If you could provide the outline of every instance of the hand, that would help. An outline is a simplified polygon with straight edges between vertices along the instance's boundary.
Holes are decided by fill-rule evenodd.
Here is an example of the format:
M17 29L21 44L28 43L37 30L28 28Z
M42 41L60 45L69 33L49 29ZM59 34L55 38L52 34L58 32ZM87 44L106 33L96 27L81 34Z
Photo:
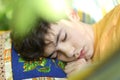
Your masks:
M89 62L84 59L80 59L76 61L68 62L66 66L65 67L64 71L65 71L66 74L67 72L67 76L68 76L73 73L81 70L87 66L90 62Z

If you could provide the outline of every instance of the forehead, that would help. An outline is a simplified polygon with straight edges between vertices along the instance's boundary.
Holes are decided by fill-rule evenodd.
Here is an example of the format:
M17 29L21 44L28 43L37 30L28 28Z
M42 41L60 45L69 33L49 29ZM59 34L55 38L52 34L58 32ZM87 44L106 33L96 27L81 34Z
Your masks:
M61 30L69 30L70 27L73 26L72 22L68 20L63 20L65 19L58 21L57 23L51 24L50 25L50 29L49 29L47 34L45 36L45 43L47 44L52 41L53 42L54 42L57 36Z
M45 36L45 43L48 44L50 43L48 42L52 42L50 41L54 42L54 40L59 32L60 30L60 26L59 28L57 22L56 24L52 24L50 25L50 29L49 29L47 34Z
M70 26L70 22L66 20L62 20L58 22L53 24L50 24L50 29L49 29L47 34L45 36L45 41L46 45L45 49L45 53L49 53L53 51L55 48L57 38L58 34L62 31L60 30L65 30L69 28Z
M49 29L47 34L45 36L45 45L46 43L45 50L45 54L52 53L50 52L54 51L56 43L57 35L58 35L61 28L60 28L58 23L54 23L56 24L50 24L50 29Z

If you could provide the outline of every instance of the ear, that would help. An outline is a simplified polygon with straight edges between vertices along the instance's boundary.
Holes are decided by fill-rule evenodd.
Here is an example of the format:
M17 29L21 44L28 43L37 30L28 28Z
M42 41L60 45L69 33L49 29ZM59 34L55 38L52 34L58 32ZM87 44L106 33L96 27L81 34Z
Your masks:
M78 14L75 10L71 9L67 9L66 11L67 17L72 21L76 21L74 22L79 21L80 21L80 18Z

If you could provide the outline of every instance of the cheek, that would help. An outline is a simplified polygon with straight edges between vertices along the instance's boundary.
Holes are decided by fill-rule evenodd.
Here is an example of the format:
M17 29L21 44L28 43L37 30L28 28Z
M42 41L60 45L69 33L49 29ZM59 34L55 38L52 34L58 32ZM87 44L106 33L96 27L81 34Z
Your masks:
M48 55L55 50L55 46L51 44L52 45L47 45L47 48L46 46L44 50L46 57Z
M79 32L73 32L75 33L71 33L71 39L70 39L74 46L79 47L81 46L79 45L83 45L84 40L84 36Z

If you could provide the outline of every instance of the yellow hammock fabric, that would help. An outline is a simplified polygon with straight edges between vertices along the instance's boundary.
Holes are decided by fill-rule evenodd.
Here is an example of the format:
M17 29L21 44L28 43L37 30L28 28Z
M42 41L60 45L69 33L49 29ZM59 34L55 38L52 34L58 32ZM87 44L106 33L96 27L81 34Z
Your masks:
M120 49L120 5L119 5L114 8L114 9L104 16L104 18L97 23L93 25L94 30L95 34L95 43L94 48L95 46L94 56L92 58L93 65L88 66L88 67L83 70L82 70L77 73L72 75L73 76L68 77L68 80L84 80L86 78L95 71L98 67L103 66L98 62L108 59L111 55L112 57L112 54L116 53L117 50Z

